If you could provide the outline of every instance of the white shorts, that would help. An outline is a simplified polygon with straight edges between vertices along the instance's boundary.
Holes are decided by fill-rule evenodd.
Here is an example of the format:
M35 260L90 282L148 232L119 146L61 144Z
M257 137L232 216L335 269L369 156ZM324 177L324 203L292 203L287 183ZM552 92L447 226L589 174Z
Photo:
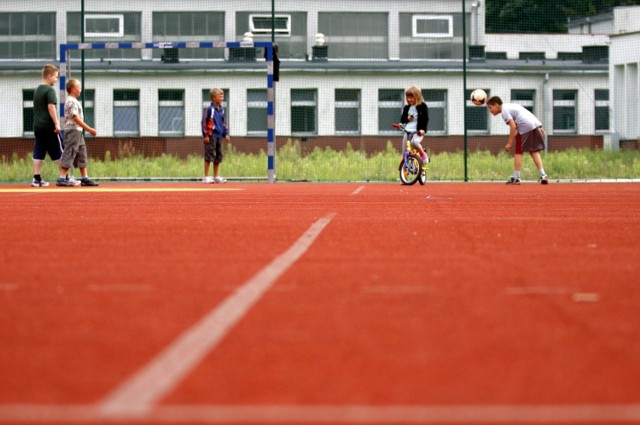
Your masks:
M418 132L412 133L406 133L405 131L403 139L403 146L409 139L411 142L412 147L416 148L421 147L421 143L424 137L425 136L420 136Z

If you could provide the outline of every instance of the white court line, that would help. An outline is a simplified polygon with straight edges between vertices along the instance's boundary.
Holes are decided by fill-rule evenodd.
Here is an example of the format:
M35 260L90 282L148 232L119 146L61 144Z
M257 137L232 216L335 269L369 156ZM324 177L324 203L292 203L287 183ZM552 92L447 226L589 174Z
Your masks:
M353 191L351 195L355 195L359 194L363 189L364 191L365 186L359 186L358 188Z
M0 422L62 423L110 423L128 420L134 423L141 421L148 424L157 423L245 423L249 424L322 423L372 423L435 424L458 423L471 424L492 423L508 424L525 423L553 424L588 423L627 423L640 421L640 404L573 404L539 405L384 405L377 406L363 405L168 405L156 407L143 418L122 416L118 418L105 416L97 405L0 405Z
M101 411L108 417L144 417L152 410L155 403L173 389L208 353L214 349L226 335L260 299L279 277L289 269L307 250L335 215L330 214L318 220L285 252L281 254L240 287L220 304L189 329L179 336L176 340L136 374L117 388L101 402Z

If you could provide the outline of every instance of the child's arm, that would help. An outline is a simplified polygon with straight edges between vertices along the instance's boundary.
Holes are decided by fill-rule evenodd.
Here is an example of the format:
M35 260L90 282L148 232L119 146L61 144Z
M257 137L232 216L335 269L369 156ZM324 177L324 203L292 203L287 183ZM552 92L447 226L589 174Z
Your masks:
M54 128L55 128L54 132L56 133L60 133L61 131L59 123L58 118L57 108L55 104L48 104L48 111L51 118L54 124Z
M505 152L509 152L513 144L517 131L517 127L513 119L511 119L507 124L510 128L509 140L507 144L504 148Z
M90 133L91 135L96 136L97 132L95 129L87 125L79 116L75 115L73 115L73 121L79 126Z

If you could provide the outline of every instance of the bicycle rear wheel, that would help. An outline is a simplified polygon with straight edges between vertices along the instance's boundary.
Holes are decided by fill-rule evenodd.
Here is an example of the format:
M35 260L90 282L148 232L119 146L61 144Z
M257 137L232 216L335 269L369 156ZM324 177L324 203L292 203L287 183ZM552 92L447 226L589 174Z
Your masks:
M406 185L413 185L419 180L422 173L422 162L416 157L411 155L406 158L406 160L403 159L399 169L399 173L401 182Z

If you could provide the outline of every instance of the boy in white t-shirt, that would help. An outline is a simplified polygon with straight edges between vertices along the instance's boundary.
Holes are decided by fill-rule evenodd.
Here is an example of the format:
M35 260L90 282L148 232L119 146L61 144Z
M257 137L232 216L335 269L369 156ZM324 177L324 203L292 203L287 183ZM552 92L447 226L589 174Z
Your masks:
M503 103L500 97L494 96L487 100L487 106L491 114L496 116L500 113L506 124L510 127L509 141L504 149L508 153L516 138L516 132L522 136L522 152L529 152L539 172L541 184L548 184L548 177L544 169L540 151L544 150L544 140L545 132L539 120L529 111L519 104Z
M84 120L82 107L77 99L81 93L82 87L80 81L75 79L70 79L66 85L66 90L68 94L64 107L64 137L63 141L64 149L61 160L61 173L56 183L57 186L74 186L74 183L68 177L68 171L73 166L75 161L81 173L82 178L80 182L81 186L98 186L99 184L89 178L87 170L88 157L82 130L84 129L94 136L97 134L96 130L85 123Z

